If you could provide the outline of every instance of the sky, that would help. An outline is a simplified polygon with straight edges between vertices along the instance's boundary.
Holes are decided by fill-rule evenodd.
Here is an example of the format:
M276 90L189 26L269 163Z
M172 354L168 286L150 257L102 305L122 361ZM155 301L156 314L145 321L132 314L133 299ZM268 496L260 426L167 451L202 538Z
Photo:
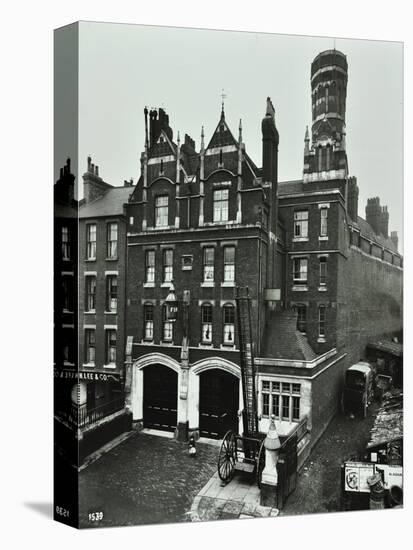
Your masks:
M403 180L403 51L401 43L392 42L191 29L120 24L81 22L79 33L79 174L85 173L87 156L91 155L104 180L116 186L133 177L136 183L140 170L140 157L144 143L144 107L163 107L169 115L175 139L178 129L182 138L186 132L195 140L198 151L202 125L208 142L220 118L222 90L224 91L226 120L236 137L240 118L246 150L257 165L261 167L261 120L265 113L266 99L270 95L275 108L276 124L280 135L279 156L279 181L302 178L305 127L311 124L310 68L312 60L320 51L335 48L347 55L348 69L346 124L346 140L350 175L356 176L360 190L358 214L364 217L367 197L378 196L390 211L389 230L397 230L399 234L399 249L402 250Z

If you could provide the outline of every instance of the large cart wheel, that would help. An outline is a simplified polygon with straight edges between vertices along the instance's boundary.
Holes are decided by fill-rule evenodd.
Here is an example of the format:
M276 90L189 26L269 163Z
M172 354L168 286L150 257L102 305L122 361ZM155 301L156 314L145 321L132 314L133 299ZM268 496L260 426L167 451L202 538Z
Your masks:
M263 440L260 445L257 460L257 467L256 472L257 484L259 488L261 488L262 474L263 471L265 466L265 453L264 440Z
M220 478L224 483L228 483L233 478L235 470L236 454L236 441L234 433L230 430L225 434L222 442L219 454L218 461L218 474Z

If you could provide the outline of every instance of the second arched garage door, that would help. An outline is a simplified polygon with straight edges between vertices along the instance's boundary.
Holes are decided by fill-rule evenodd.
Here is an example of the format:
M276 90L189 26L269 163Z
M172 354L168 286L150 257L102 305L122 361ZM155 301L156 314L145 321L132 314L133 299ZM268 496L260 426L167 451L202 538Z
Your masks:
M200 433L201 437L205 437L217 439L222 438L229 429L233 430L236 434L238 430L239 385L239 381L237 377L220 369L210 369L200 374L200 392L199 411Z
M149 428L167 431L174 431L177 425L177 392L178 380L177 373L168 367L156 364L145 367L143 371L144 384L143 405L143 419L144 427Z

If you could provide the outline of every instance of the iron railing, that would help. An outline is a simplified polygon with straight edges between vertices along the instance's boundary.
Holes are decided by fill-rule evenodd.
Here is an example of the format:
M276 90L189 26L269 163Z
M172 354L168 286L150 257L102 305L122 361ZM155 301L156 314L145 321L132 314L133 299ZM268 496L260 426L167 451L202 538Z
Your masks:
M88 409L86 404L80 405L72 404L68 411L59 411L59 417L78 428L88 427L96 423L103 418L109 415L124 409L124 398L121 397L101 405L92 409Z

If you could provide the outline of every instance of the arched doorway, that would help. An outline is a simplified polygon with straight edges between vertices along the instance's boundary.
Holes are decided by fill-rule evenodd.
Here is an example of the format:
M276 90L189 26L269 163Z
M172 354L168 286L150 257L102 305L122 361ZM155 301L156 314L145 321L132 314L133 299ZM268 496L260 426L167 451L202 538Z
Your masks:
M177 372L163 365L156 364L147 366L143 369L143 384L144 388L143 395L143 423L144 427L160 430L169 431L174 431L177 425L178 377Z
M199 422L200 436L218 439L222 438L229 429L238 432L238 416L237 414L239 406L239 381L237 377L220 369L209 369L199 374L200 381L199 410Z

